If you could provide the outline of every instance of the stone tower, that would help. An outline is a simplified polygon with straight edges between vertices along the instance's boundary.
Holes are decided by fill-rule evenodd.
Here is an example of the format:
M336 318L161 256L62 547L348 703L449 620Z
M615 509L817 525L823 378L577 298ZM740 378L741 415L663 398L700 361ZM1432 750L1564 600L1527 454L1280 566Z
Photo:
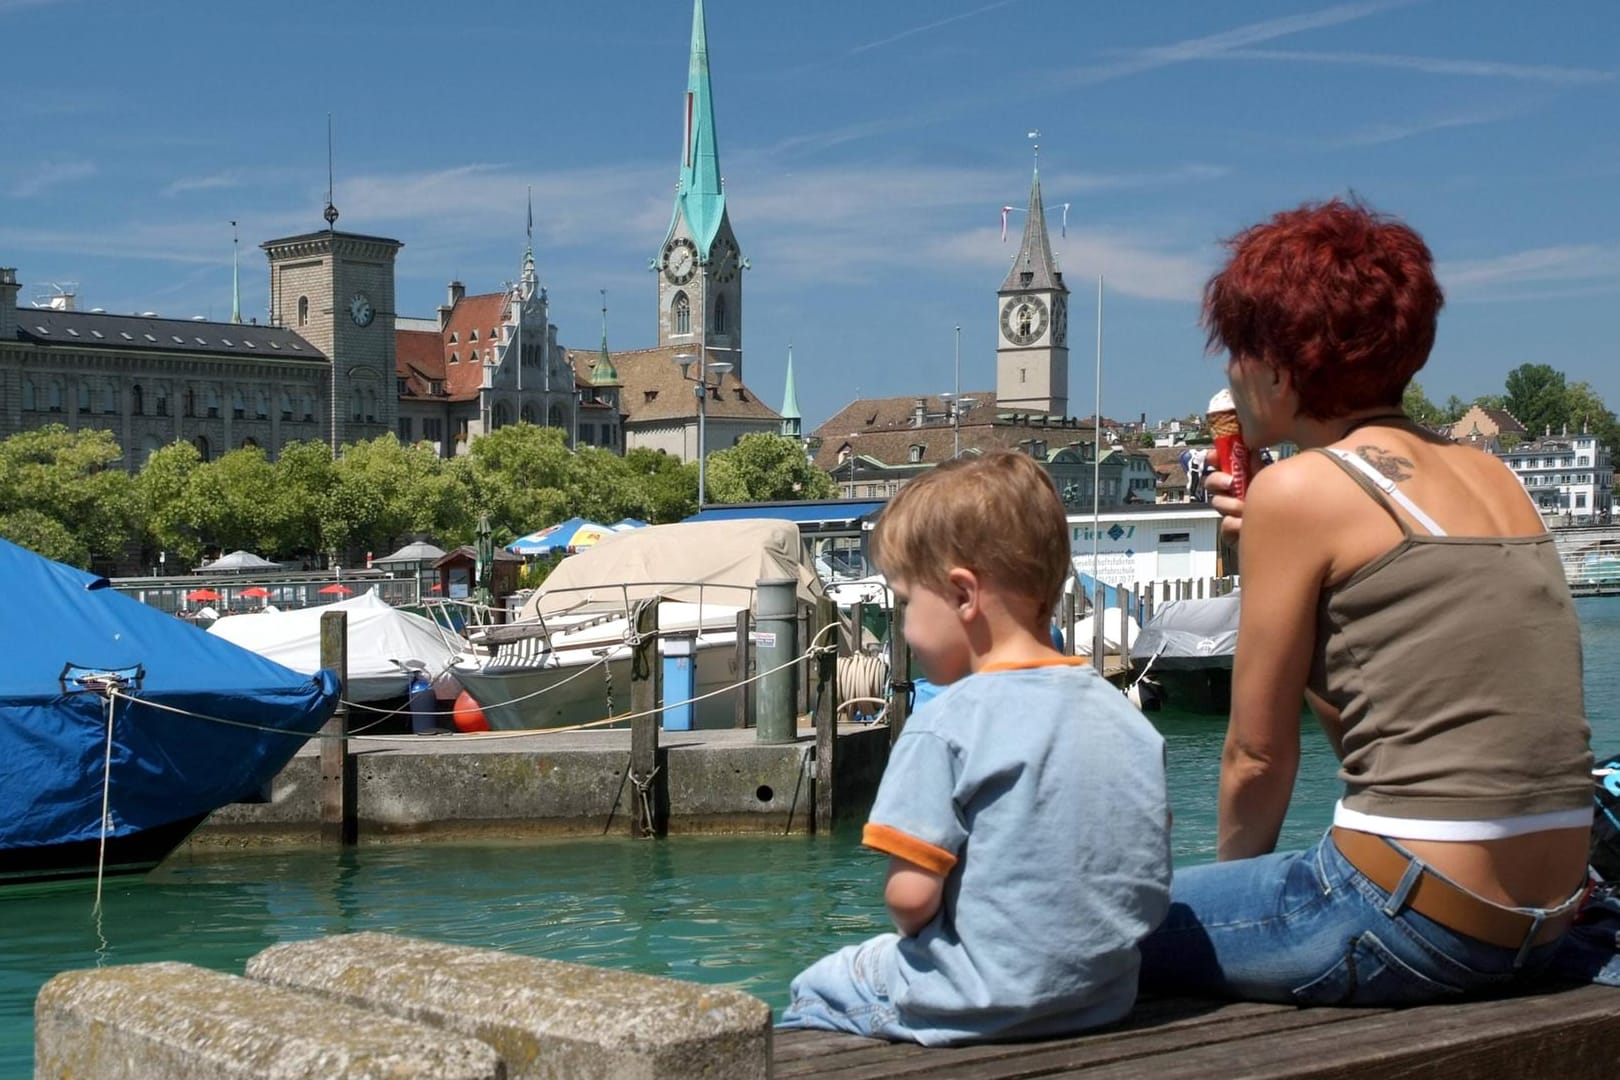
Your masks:
M997 406L1002 410L1039 415L1067 416L1068 406L1068 349L1067 344L1068 290L1052 253L1047 230L1037 167L1034 171L1024 231L1017 257L998 291Z
M682 158L672 220L654 265L658 272L659 345L701 347L709 353L708 360L731 362L738 381L744 379L742 351L742 274L747 268L729 221L720 169L707 48L703 0L694 0L688 86L684 97Z
M337 211L328 205L329 229L262 243L270 264L270 323L293 330L327 356L332 366L326 408L329 441L332 449L397 430L398 400L395 357L395 258L402 244L392 239L335 231Z

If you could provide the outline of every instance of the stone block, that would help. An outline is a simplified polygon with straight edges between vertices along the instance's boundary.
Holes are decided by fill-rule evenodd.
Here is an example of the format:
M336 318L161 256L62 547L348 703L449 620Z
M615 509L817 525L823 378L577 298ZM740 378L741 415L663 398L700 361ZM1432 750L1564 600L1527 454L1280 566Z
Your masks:
M766 1077L770 1074L771 1014L765 1002L739 991L662 978L376 933L361 933L272 946L249 960L248 976L279 986L328 995L345 1004L375 1010L481 1040L497 1049L512 1078L567 1078L629 1080Z
M192 1080L293 1080L297 1078L464 1078L468 1080L501 1080L507 1075L494 1048L475 1039L336 1004L327 999L181 963L166 962L63 972L50 979L38 993L35 1009L35 1077L95 1077L99 1080Z

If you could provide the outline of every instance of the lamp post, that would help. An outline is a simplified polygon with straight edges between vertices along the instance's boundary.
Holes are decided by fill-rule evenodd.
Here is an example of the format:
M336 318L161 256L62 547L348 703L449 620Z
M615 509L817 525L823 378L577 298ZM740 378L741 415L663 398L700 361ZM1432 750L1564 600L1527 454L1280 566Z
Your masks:
M730 361L706 361L707 352L735 352L735 349L700 345L698 353L678 353L672 359L680 366L682 378L693 383L698 405L697 451L698 463L698 482L697 507L700 512L704 509L706 498L706 404L708 391L711 385L718 385L718 380L734 368ZM699 362L698 373L694 376L689 370L695 361ZM714 372L717 377L715 384L711 384L708 379L708 372Z
M951 417L953 432L953 451L952 458L958 457L960 453L960 417L963 409L970 408L976 403L976 399L971 397L964 398L955 393L944 393L939 395L950 403Z

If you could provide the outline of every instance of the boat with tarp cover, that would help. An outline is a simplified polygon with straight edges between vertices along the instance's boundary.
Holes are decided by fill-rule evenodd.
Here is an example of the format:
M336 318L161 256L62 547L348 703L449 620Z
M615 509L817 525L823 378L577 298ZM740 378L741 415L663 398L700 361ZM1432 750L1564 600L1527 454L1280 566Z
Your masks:
M15 597L0 619L0 885L143 872L157 865L214 808L255 797L332 713L339 700L339 681L330 670L301 675L112 589L107 579L52 561L0 539L0 567Z

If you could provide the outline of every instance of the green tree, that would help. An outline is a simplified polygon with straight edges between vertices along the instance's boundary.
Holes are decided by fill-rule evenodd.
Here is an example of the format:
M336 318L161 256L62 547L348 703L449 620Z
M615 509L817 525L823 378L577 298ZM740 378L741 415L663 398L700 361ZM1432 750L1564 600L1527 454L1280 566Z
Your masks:
M517 423L473 439L467 454L454 460L455 471L467 487L472 515L487 513L498 545L574 515L570 486L575 469L561 429Z
M1524 364L1511 371L1506 378L1506 407L1528 430L1532 437L1539 436L1548 430L1558 433L1568 421L1568 399L1565 375L1547 364Z
M1568 385L1566 392L1566 405L1570 433L1589 432L1597 436L1600 443L1614 453L1620 452L1620 428L1615 415L1606 405L1590 384L1583 381Z
M1462 400L1459 396L1453 394L1448 397L1443 409L1445 423L1454 423L1462 417L1464 413L1468 411L1470 405Z
M403 445L392 433L344 447L332 470L332 481L321 504L322 543L327 550L359 554L362 550L385 555L411 535L422 534L458 540L471 532L470 503L464 483L448 470L429 443Z
M285 444L275 465L276 477L273 499L278 503L270 517L276 535L272 546L278 558L310 558L330 550L322 536L322 512L329 494L336 483L336 469L330 446L325 441L310 440Z
M74 535L59 521L35 508L22 508L0 513L0 535L20 546L53 560L82 568L89 565L90 551L83 541Z
M70 431L63 425L49 425L36 430L18 433L0 442L0 505L10 528L18 529L17 542L26 544L25 537L72 555L73 564L88 567L93 556L117 556L132 537L137 503L133 480L122 468L122 451L110 432L99 430ZM47 524L55 521L61 528L60 534Z
M189 442L176 442L152 452L135 477L136 499L147 542L157 550L174 550L186 564L196 563L204 545L195 526L195 517L186 501L191 476L201 463L199 451Z
M1430 401L1419 382L1412 380L1403 392L1402 408L1406 415L1418 423L1430 426L1448 422L1442 410Z
M696 511L696 463L683 463L673 456L664 452L643 447L629 450L624 458L625 467L632 480L630 499L625 503L625 513L618 516L632 516L654 523L677 522Z
M205 547L217 547L222 552L245 550L261 553L271 550L280 532L274 516L280 501L275 498L277 472L260 446L247 446L226 452L216 460L198 464L188 478L183 503L199 541Z
M836 490L830 475L811 465L797 440L770 433L754 433L742 437L734 446L710 455L707 464L707 482L712 502L726 503L795 500L831 498Z

